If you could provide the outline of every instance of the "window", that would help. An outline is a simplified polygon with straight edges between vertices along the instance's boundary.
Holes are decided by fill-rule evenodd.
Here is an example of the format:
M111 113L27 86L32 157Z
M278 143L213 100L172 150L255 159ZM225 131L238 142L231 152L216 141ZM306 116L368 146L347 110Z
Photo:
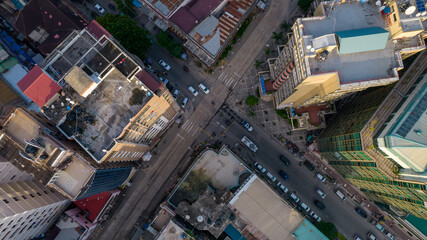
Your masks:
M28 194L33 198L36 197L32 194Z
M37 194L38 196L42 196L38 191Z
M393 19L395 23L397 21L396 14L393 14Z
M22 197L23 199L27 199L23 194Z
M12 198L14 201L18 201L20 200L16 197L12 197Z

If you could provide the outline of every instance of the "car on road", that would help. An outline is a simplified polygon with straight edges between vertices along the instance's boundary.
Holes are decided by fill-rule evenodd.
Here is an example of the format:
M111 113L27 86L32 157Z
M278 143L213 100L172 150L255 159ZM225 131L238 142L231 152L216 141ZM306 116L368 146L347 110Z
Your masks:
M303 202L300 203L301 208L307 212L311 211L310 210L310 208Z
M248 138L245 135L241 140L248 148L254 152L257 152L258 151L258 147Z
M189 72L190 71L188 67L187 66L183 66L183 70L186 72Z
M321 189L317 188L316 190L316 194L318 195L323 199L324 199L326 195Z
M189 98L185 97L182 102L181 105L181 106L183 109L186 105L188 101L188 99Z
M376 240L377 239L375 235L369 232L368 232L367 236L369 240Z
M267 175L274 183L276 181L276 177L270 173L268 172L267 171Z
M169 71L171 69L170 65L165 62L166 61L160 60L159 63L164 69L165 67L165 70Z
M95 4L94 6L101 14L105 13L105 9L101 6L99 4Z
M208 94L209 93L209 89L201 83L200 82L199 87L205 94Z
M371 219L370 223L374 225L380 232L384 232L384 230L385 230L383 226L375 220L373 219Z
M287 193L289 190L280 182L278 182L277 185L284 193Z
M286 166L289 166L290 165L290 161L284 156L282 155L281 154L280 159Z
M253 127L248 123L246 121L242 121L241 123L249 132L253 131Z
M189 86L188 89L194 96L197 96L198 95L198 91L196 90L191 86Z
M281 177L286 181L287 180L289 180L289 176L282 170L278 170L280 171L278 172Z
M311 171L315 171L313 170L315 169L313 164L307 160L305 160L303 164Z
M266 170L260 163L256 162L255 162L254 166L258 168L263 174L264 172L265 174Z
M314 211L311 211L309 215L314 218L318 223L319 221L320 223L321 219Z
M294 202L298 203L300 200L297 196L296 194L291 192L289 195Z
M325 205L321 202L317 200L314 200L315 205L319 208L321 209L325 209Z
M179 90L175 90L173 94L173 98L176 100L179 94Z
M324 184L326 182L326 178L321 174L317 172L316 175L316 177L322 181Z
M367 218L367 213L361 209L357 207L354 208L356 209L354 209L356 213L357 213L364 218Z

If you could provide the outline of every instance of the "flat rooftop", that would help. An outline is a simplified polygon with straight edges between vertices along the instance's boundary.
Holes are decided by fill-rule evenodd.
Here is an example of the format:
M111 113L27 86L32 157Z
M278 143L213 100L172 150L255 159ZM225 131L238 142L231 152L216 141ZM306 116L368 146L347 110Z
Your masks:
M218 192L225 192L231 189L238 187L242 181L248 177L251 172L228 148L222 147L218 153L212 150L207 150L202 154L182 181L178 187L169 199L170 203L177 207L182 200L186 200L191 203L195 201L208 185L212 187ZM200 186L194 186L190 185L195 181L198 182Z
M255 175L253 175L250 179L234 197L230 202L229 205L234 211L236 215L248 221L253 226L262 232L268 239L273 240L292 239L294 238L293 234L298 228L300 226L304 219L295 209L288 204L264 182Z
M61 172L61 173L54 183L56 185L66 193L73 198L77 198L81 191L85 186L92 176L94 172L91 168L78 159L73 155L70 162L65 167Z
M397 78L395 69L401 68L398 52L400 49L424 45L418 41L393 42L389 35L384 49L344 54L340 54L338 48L328 52L326 59L320 60L316 57L312 57L316 54L306 50L308 58L308 63L312 75L327 72L339 72L341 84L351 83L390 78ZM359 2L331 3L324 3L323 8L326 16L298 19L304 27L300 28L304 38L304 49L310 45L321 48L321 44L332 46L337 44L333 38L324 38L327 36L334 36L336 32L378 27L383 28L387 27L378 9L374 2L369 1L363 4Z
M65 41L44 63L44 70L54 77L62 87L59 98L48 107L44 107L43 111L46 116L57 124L59 129L69 138L73 137L95 160L100 161L106 153L114 144L114 139L118 137L129 122L145 105L151 98L153 94L135 75L142 70L121 48L106 37L97 40L89 33L84 30L79 34L74 32Z
M158 240L168 240L185 239L188 237L184 230L173 221L171 219L168 224L166 226L160 233L156 238Z

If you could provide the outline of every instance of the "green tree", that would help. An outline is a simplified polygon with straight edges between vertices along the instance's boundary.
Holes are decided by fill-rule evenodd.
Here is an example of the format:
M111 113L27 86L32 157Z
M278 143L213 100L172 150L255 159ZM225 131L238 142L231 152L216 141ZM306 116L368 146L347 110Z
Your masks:
M133 8L133 5L132 0L113 0L115 1L117 5L119 10L123 12L122 13L129 16L133 18L134 16L135 18L136 14Z
M274 32L273 33L273 38L274 38L276 43L280 43L278 42L283 39L284 35L283 37L283 32L278 33Z
M246 104L249 106L253 106L257 104L258 104L259 98L255 96L251 95L249 95L246 100Z
M322 222L318 223L316 227L329 239L336 239L338 235L338 232L334 224L330 222L326 222L320 221Z
M157 41L159 45L163 47L170 52L170 54L174 56L175 57L179 58L182 52L183 52L183 48L181 43L174 41L174 40L168 33L164 31L156 35Z
M286 21L282 23L281 22L280 28L286 31L286 32L289 31L292 25L287 23Z
M265 48L264 51L266 56L267 56L271 53L271 49L269 48Z
M298 0L298 5L302 10L306 11L310 8L311 4L314 0Z
M113 15L108 13L104 15L106 16L96 18L97 22L102 25L105 29L115 37L126 50L136 55L140 58L143 59L147 50L152 46L151 40L149 37L149 32L146 30L136 25L136 22L126 15Z
M264 63L265 62L256 60L254 64L256 68L257 68L261 67Z

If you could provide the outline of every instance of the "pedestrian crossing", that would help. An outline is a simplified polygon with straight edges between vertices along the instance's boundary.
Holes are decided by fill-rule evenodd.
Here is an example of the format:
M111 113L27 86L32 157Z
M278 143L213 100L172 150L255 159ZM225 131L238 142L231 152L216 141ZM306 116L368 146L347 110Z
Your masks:
M232 86L236 79L232 76L229 76L226 72L222 72L220 76L218 78L219 81L223 83L224 83L224 85L228 87Z

